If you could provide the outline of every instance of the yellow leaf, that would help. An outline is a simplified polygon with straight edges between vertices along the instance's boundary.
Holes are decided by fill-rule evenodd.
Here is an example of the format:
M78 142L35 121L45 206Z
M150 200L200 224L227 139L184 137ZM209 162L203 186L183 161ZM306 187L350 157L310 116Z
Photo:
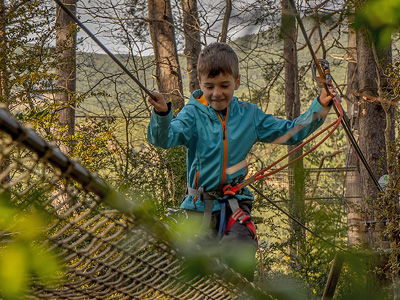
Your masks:
M23 293L26 289L27 284L28 272L27 252L23 244L16 243L12 243L0 250L0 289L4 298L12 298L17 297Z
M47 284L54 282L56 278L57 273L61 271L58 260L56 258L53 254L41 248L36 247L32 248L31 255L31 262L32 270L39 278L42 283Z
M36 214L25 214L27 215L22 216L17 220L16 224L16 228L20 233L20 237L23 238L30 240L34 239L38 237L43 234L43 221L40 215Z

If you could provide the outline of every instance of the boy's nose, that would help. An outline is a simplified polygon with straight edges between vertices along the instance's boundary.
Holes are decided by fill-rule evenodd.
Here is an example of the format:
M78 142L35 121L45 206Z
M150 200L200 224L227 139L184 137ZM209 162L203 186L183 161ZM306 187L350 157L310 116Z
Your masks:
M217 98L221 96L222 94L222 93L221 89L217 88L215 88L213 92L214 99L215 98Z

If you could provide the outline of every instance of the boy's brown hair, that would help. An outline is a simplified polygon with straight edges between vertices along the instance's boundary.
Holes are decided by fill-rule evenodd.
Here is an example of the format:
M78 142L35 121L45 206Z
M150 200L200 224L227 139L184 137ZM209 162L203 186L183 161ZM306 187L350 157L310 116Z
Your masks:
M236 80L239 75L239 63L238 58L235 52L229 45L222 43L215 42L209 45L204 48L201 52L198 59L198 63L197 70L198 78L200 78L200 75L205 75L210 78L213 78L221 73L225 75L232 75Z

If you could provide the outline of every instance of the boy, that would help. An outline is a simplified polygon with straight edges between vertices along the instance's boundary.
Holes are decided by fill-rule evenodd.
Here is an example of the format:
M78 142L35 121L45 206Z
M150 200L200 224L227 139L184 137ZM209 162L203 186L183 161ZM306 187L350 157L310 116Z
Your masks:
M254 257L257 247L255 229L250 220L253 195L246 187L231 197L228 203L220 203L223 187L227 185L234 186L245 178L247 171L246 156L254 144L259 141L271 143L281 138L283 144L296 144L317 129L323 122L329 110L328 105L335 95L330 96L324 91L312 103L307 112L292 121L279 119L265 113L254 104L239 101L234 95L234 91L238 89L240 82L238 57L231 47L222 43L213 43L203 49L198 60L198 78L201 89L193 92L189 101L175 119L172 114L170 103L166 103L164 97L158 93L154 93L157 102L151 98L147 99L154 109L148 129L148 139L153 145L166 148L183 144L187 149L187 194L181 205L181 209L203 213L203 226L207 227L211 225L215 237L219 231L226 262L246 277L251 280L254 274ZM251 267L246 263L235 263L239 257L246 256L253 258ZM240 211L242 217L236 220L231 217ZM230 207L226 212L225 218L220 216L225 214L225 210L220 210L226 206ZM229 224L227 228L223 229L225 221Z

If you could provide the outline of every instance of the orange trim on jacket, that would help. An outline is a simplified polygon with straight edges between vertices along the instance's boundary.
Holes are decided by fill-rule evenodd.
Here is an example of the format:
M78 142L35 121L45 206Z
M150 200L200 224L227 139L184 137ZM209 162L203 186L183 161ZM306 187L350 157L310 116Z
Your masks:
M221 186L225 185L226 179L227 162L228 158L228 140L227 135L226 124L228 117L229 111L229 107L227 107L225 116L225 120L224 121L219 113L217 113L217 114L222 126L223 133L224 151L223 163L222 174Z

